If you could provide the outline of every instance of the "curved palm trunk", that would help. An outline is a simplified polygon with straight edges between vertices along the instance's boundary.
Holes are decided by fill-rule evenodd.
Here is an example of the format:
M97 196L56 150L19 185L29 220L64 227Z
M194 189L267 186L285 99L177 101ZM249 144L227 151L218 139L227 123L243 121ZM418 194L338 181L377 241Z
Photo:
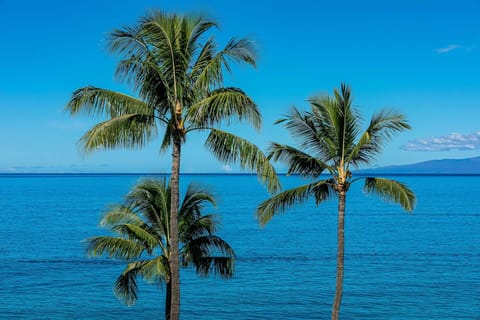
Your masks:
M178 320L180 312L180 285L179 262L179 250L178 227L178 217L179 195L179 173L180 165L181 141L179 137L175 137L173 143L171 181L170 179L171 187L171 199L170 222L170 230L169 235L170 239L170 250L169 263L170 269L171 299L169 315L165 318L168 320Z
M343 288L344 266L344 217L345 213L346 191L342 190L338 192L338 229L337 238L338 244L337 259L336 282L336 289L334 301L332 311L332 320L338 320L339 316L339 312L342 298Z

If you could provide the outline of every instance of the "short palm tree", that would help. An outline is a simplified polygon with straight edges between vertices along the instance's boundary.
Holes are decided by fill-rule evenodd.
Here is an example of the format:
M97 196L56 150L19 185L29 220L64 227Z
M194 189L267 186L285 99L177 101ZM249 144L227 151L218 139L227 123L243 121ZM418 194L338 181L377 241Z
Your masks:
M137 277L141 277L151 283L166 283L166 293L165 308L166 316L170 309L171 283L171 277L169 260L171 256L171 246L169 234L171 230L170 217L170 198L171 188L164 181L154 180L144 180L136 185L126 197L124 204L117 205L107 212L101 221L101 225L108 228L118 235L114 236L98 236L87 240L87 254L97 257L104 255L127 262L127 266L115 282L114 289L115 295L129 305L134 304L137 299ZM178 212L179 237L181 245L179 252L182 267L194 266L199 275L206 276L212 273L227 279L233 277L235 253L228 243L214 234L218 227L217 218L213 215L202 215L201 211L208 205L215 205L215 200L211 193L198 187L190 185Z
M255 102L239 88L225 87L223 73L231 71L231 63L245 63L255 67L255 57L252 44L248 39L231 39L220 51L213 37L204 39L208 31L215 27L217 23L199 16L168 14L158 11L152 11L143 17L137 25L122 28L111 33L109 41L110 50L121 55L116 74L118 79L132 86L134 96L96 87L88 86L75 91L66 107L71 116L83 113L93 116L102 116L108 118L90 129L80 140L82 149L87 153L100 149L129 148L142 147L157 137L159 129L162 128L161 151L172 150L171 187L171 250L170 265L172 292L171 310L166 319L178 320L180 309L180 280L179 275L177 218L179 201L179 181L181 150L190 132L201 131L209 133L205 145L221 162L238 163L244 168L257 172L260 179L271 190L279 189L279 183L274 170L267 158L255 145L237 136L220 129L221 125L237 121L249 121L255 129L261 128L261 116Z
M410 128L405 116L393 111L383 110L374 115L365 131L361 133L359 113L351 105L351 89L343 83L340 91L334 90L334 97L316 97L309 99L311 111L301 111L294 107L284 118L276 122L284 124L286 128L299 143L297 147L276 143L271 144L269 156L274 161L285 161L288 166L288 174L295 174L310 180L307 184L278 193L258 206L256 215L263 226L276 214L286 211L289 207L313 197L317 205L335 196L338 198L338 242L336 288L331 319L338 319L343 289L344 259L344 221L346 196L351 184L364 179L364 192L379 194L383 198L399 203L406 211L412 211L416 200L413 192L405 185L397 181L383 178L361 176L354 178L351 170L371 163L394 134ZM325 172L328 176L322 176Z

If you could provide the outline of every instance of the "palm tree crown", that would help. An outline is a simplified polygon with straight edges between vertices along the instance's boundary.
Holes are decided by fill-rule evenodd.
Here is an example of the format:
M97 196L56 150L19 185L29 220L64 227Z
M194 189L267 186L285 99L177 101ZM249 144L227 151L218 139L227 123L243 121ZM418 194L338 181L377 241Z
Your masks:
M382 110L372 117L366 130L362 132L359 112L352 107L350 88L342 83L340 91L335 90L333 97L315 97L310 99L310 111L301 111L294 107L285 118L279 120L298 142L298 147L275 143L270 146L269 158L286 162L288 166L288 174L296 174L308 179L308 183L295 188L278 193L259 205L257 209L257 217L262 225L266 224L275 214L284 212L290 207L297 203L305 201L312 196L318 204L337 195L338 201L338 232L337 271L336 292L332 310L332 320L338 319L343 289L344 247L344 222L346 195L351 183L365 179L364 192L379 194L382 198L399 203L406 211L412 211L416 200L413 192L405 185L400 182L384 178L362 176L354 178L351 170L361 166L371 164L394 134L410 128L406 119L402 114L389 110ZM327 173L327 178L321 175Z
M170 225L170 186L163 181L153 180L144 180L136 185L126 197L125 203L113 207L105 215L101 221L101 225L110 229L117 236L98 236L87 240L87 253L91 256L99 256L104 255L127 262L127 266L115 282L114 291L117 296L128 305L134 304L137 299L138 288L136 279L139 275L150 283L167 283L166 307L169 307L170 281L169 259L171 247L169 239ZM181 245L179 252L182 267L193 266L199 275L206 276L212 273L226 279L233 277L235 253L228 243L214 234L218 227L218 221L215 215L202 215L201 211L208 205L215 205L215 201L211 193L197 186L190 185L186 193L179 210L179 237Z
M361 132L360 114L351 105L351 89L343 83L340 91L334 90L334 97L314 97L309 100L311 109L303 112L294 107L290 111L285 117L275 122L284 124L286 128L298 142L298 147L276 143L272 143L269 152L269 158L275 161L284 161L288 167L287 174L295 174L310 180L311 182L293 189L281 192L264 202L258 207L257 215L261 224L266 224L277 212L283 212L296 203L305 201L308 197L313 196L318 204L332 197L340 190L348 191L349 185L361 179L365 180L364 191L375 193L386 199L399 203L405 210L412 211L415 203L415 196L404 184L386 178L362 177L354 178L351 170L356 169L363 165L371 164L381 152L383 147L395 133L411 128L404 116L391 110L382 110L373 116L366 130ZM326 179L320 179L325 172L330 176Z
M218 26L215 22L200 16L169 14L158 11L152 11L139 21L137 25L124 27L112 32L108 41L108 46L111 51L123 56L116 69L116 77L121 81L131 86L137 97L106 89L90 86L81 88L75 91L65 109L72 115L83 113L93 116L106 116L107 120L101 122L86 132L80 141L82 148L87 154L99 149L111 149L119 147L132 148L142 147L157 137L159 127L164 128L160 150L165 151L176 141L184 143L190 131L208 131L209 135L206 141L206 146L219 160L232 163L239 162L243 167L258 172L261 180L268 183L269 189L274 190L279 187L274 170L260 150L254 145L239 137L219 129L221 124L229 124L236 121L246 121L259 131L262 122L261 115L254 101L239 88L223 86L224 80L223 72L231 72L231 63L244 63L256 67L254 47L249 39L231 39L220 50L213 36L203 41L211 29Z

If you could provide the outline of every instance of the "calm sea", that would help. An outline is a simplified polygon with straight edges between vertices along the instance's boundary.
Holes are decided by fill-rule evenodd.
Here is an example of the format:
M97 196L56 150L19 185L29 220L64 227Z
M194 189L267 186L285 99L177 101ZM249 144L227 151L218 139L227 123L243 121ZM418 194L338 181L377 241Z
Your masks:
M347 200L345 284L341 314L344 319L480 319L480 176L396 176L398 180L406 183L417 193L418 205L411 216L397 206L363 194L360 187L353 187ZM107 205L121 201L122 197L140 179L141 175L0 175L0 319L151 319L164 317L164 295L162 289L140 281L140 297L134 307L124 306L113 294L113 283L123 267L122 263L103 259L85 258L82 239L105 233L97 224ZM209 186L219 198L217 212L222 218L221 236L230 243L237 253L236 277L229 281L197 278L192 270L182 270L182 319L329 319L334 291L336 242L336 200L318 206L308 203L276 217L264 228L259 227L254 216L255 206L267 197L265 189L258 184L255 175L183 175L181 179L182 189L192 180ZM301 182L298 177L281 177L285 187L294 186Z

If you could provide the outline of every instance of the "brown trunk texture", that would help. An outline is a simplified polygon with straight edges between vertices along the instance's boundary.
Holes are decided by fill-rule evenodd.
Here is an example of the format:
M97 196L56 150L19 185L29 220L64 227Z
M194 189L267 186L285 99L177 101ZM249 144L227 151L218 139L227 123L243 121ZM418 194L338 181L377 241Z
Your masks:
M172 160L171 185L171 199L170 222L170 255L169 259L170 271L171 294L170 317L166 320L178 320L180 312L180 285L179 262L178 216L179 196L179 173L180 165L181 143L180 138L175 138L173 144Z
M332 309L332 320L339 320L339 314L342 297L343 289L344 265L344 217L345 213L346 191L342 190L338 192L338 225L337 242L338 246L337 255L336 283L336 289L334 301Z

